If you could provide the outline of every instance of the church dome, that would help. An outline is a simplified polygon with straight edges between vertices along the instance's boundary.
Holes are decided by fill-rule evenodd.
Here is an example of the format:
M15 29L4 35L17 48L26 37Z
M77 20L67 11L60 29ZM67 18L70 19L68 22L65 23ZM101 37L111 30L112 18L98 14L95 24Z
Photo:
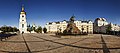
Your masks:
M26 12L24 10L24 6L22 6L22 10L20 14L26 14Z
M94 20L101 20L101 18L97 18Z
M22 11L21 10L20 14L26 14L26 12Z
M71 16L70 21L73 21L74 23L75 19L75 16L73 16L75 15Z
M104 18L101 19L104 21L106 21L106 19Z
M96 18L95 20L98 21L96 20L105 21L107 20L104 18Z

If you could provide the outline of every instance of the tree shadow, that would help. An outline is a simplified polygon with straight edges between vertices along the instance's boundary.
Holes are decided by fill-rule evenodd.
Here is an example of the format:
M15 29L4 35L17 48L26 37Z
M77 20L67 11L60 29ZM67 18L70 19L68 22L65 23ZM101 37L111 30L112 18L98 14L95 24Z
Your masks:
M97 48L85 47L73 45L71 44L74 44L80 41L82 41L86 39L88 38L86 38L82 40L77 41L73 43L68 44L57 42L56 42L52 40L45 39L40 37L34 36L34 37L45 40L46 41L53 42L51 43L56 43L62 45L63 45L63 46L51 49L39 51L35 51L38 52L39 52L51 50L63 47L67 46L72 47L79 48L86 49L99 50L103 50L104 53L109 53L110 52L109 49L120 49L120 47L112 48L107 48L106 44L103 38L104 37L101 37L102 45L103 48Z
M8 37L9 39L9 37L17 35L18 34L0 34L0 39L2 42L4 38L6 41Z
M31 53L38 52L42 52L52 50L64 47L68 44L64 45L66 44L62 44L63 45L58 47L48 49L37 51L31 51L29 47L26 45L26 46L28 50L28 52L18 52L6 51L2 51L2 52L15 53ZM75 42L69 44L74 44L80 41L82 41L86 39L85 37L84 39L76 41L77 42ZM35 36L33 36L37 38L39 37ZM60 39L59 39L57 40L62 40ZM58 43L56 42L55 42L53 43ZM59 43L57 44L61 44L61 43ZM24 42L24 41L23 40L23 42ZM30 50L30 51L29 52L29 50Z
M101 37L102 44L102 48L97 48L85 47L73 45L71 45L84 40L88 38L85 38L81 40L79 40L75 42L67 44L66 43L62 43L51 40L50 40L36 36L32 35L34 37L41 39L45 41L47 41L58 44L63 45L58 47L42 50L38 51L31 51L27 44L27 41L24 40L27 48L28 50L28 52L16 52L8 51L4 51L2 52L15 53L28 53L41 52L52 50L64 47L69 46L70 47L79 48L91 50L103 50L104 53L109 53L110 52L109 49L120 49L120 47L112 48L107 48L106 44L102 36ZM30 50L30 51L29 52L29 50Z

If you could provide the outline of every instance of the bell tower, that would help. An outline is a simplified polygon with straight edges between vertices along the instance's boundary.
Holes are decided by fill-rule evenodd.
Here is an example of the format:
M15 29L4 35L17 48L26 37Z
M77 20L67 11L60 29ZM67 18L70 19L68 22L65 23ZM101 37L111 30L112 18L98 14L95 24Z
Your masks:
M20 13L19 25L19 29L20 33L27 33L27 22L26 17L26 13L24 9L24 6L22 4L22 11Z

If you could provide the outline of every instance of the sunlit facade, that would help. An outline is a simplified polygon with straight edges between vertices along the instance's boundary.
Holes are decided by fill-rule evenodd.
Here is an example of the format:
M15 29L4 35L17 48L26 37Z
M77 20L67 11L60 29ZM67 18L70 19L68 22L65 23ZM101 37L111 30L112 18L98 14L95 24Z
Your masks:
M28 33L27 28L27 23L26 16L26 12L24 11L24 7L22 5L22 11L20 13L19 25L19 29L20 33Z
M94 27L94 32L97 33L107 33L108 26L109 28L110 26L110 31L120 31L120 26L116 24L108 23L106 19L104 18L97 18L96 20L95 18L94 25L93 29Z
M63 20L65 21L57 22L50 22L45 25L46 29L47 27L47 32L55 32L59 31L62 32L66 29L67 25L69 22L70 21ZM74 21L74 22L78 28L81 32L89 33L93 33L93 22L91 20L87 21L76 20L78 21Z

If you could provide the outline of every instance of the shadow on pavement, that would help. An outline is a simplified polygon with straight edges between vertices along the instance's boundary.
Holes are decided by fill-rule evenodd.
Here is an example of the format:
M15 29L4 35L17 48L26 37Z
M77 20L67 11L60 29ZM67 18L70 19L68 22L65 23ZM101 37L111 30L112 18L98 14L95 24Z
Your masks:
M10 37L13 36L18 35L16 34L0 34L0 39L2 42L4 38L5 40Z
M3 41L1 42L6 42L17 43L26 43L23 41ZM29 42L46 42L44 41L26 41Z
M102 43L103 53L110 53L109 49L108 49L106 44L101 34L101 39Z
M88 50L103 50L103 53L110 53L109 49L120 49L120 47L117 48L107 48L105 41L104 41L103 37L101 36L101 41L102 41L102 48L90 48L90 47L82 47L82 46L71 45L76 43L82 41L88 38L85 38L81 40L78 40L78 41L69 44L61 43L60 42L56 42L52 40L49 40L44 38L38 37L38 36L34 36L34 35L31 36L44 40L44 41L48 41L53 43L59 44L63 46L55 47L55 48L51 48L51 49L40 50L40 51L31 51L27 43L27 42L32 42L32 41L26 41L23 35L23 36L24 41L20 41L20 42L24 42L28 50L28 52L12 52L12 51L1 51L1 52L8 52L8 53L34 53L34 52L44 52L44 51L54 50L55 49L61 48L66 46L69 46L69 47L74 47L74 48L82 48L82 49L88 49ZM41 42L41 41L35 41L35 42ZM9 41L8 41L9 42ZM11 41L12 42L12 41ZM34 41L33 41L34 42Z

